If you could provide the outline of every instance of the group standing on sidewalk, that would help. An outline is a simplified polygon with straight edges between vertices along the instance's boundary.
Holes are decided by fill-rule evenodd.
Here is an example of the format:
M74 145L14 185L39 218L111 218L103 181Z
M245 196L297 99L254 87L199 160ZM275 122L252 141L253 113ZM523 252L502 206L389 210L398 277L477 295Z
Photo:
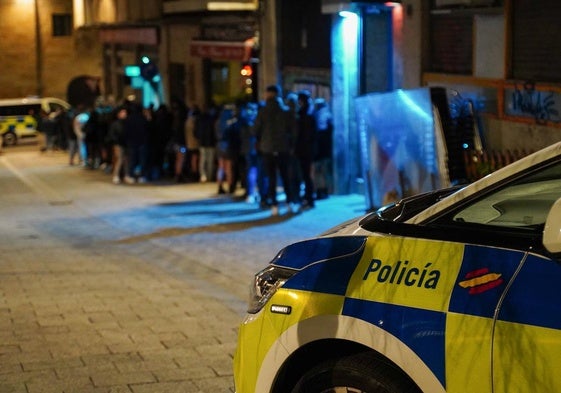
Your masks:
M314 102L309 91L290 92L284 99L279 85L267 86L264 100L259 103L240 100L219 107L211 103L200 106L194 103L187 107L183 101L177 98L172 99L171 106L161 105L157 108L143 108L135 102L127 101L116 107L101 103L94 108L75 108L67 113L57 113L45 118L43 126L52 138L46 140L49 148L59 143L61 149L68 151L69 164L90 169L102 169L109 173L114 184L128 184L152 182L168 179L179 183L216 181L218 194L234 195L238 190L243 190L243 198L249 203L259 203L262 208L269 208L272 215L279 215L279 201L283 196L288 211L295 213L315 206L315 200L325 198L332 192L332 170L333 126L330 112L325 99L319 98Z

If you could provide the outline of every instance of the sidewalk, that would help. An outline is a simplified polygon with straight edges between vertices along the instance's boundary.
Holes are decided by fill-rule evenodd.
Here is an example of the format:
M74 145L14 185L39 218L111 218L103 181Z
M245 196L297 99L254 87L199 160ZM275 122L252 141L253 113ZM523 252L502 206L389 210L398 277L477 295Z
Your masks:
M88 170L68 166L64 154L40 155L34 152L13 154L8 150L0 159L0 256L0 393L168 393L210 393L232 391L232 357L235 349L237 328L245 311L249 283L253 274L264 266L283 245L313 236L340 222L361 214L365 208L362 196L334 196L318 202L316 208L298 215L271 217L269 212L236 199L215 196L215 184L180 184L112 185L110 176L98 170Z

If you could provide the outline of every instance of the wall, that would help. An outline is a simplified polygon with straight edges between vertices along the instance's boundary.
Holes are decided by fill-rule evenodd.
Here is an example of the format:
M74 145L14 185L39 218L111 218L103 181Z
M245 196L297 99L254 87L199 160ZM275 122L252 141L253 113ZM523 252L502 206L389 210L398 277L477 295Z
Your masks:
M96 35L89 32L74 31L73 36L53 37L52 32L52 13L72 13L72 0L37 0L40 14L42 61L41 73L42 86L38 85L36 62L35 16L33 2L19 2L2 0L0 4L0 24L3 28L3 36L0 42L3 70L10 70L0 74L0 98L8 98L32 95L54 96L65 99L67 85L72 77L84 74L101 75L99 48Z
M88 13L87 24L106 23L115 23L158 20L161 16L161 0L144 0L140 1L136 0L77 0L84 1L84 6Z
M4 72L0 73L0 98L6 98L16 97L37 94L35 63L36 62L35 51L35 24L33 7L28 4L22 4L11 1L2 1L0 4L0 25L3 31L3 39L0 40L0 53L2 53L2 67Z
M532 152L536 151L561 140L561 130L557 128L533 124L529 124L511 121L499 120L493 117L482 116L483 132L488 150L525 150L528 152Z
M467 38L473 43L468 54L474 60L466 64L469 72L454 73L454 68L435 69L425 63L425 73L423 77L425 85L446 87L460 93L461 97L472 100L478 115L478 125L486 143L484 147L490 150L518 150L535 151L561 140L561 119L558 115L561 89L558 83L560 76L558 64L561 58L555 49L558 42L560 2L552 0L506 1L504 7L498 1L496 7L467 10L451 9L448 18L459 17L470 23L465 36L449 29L441 31L435 38L449 39L452 47L458 47L458 41ZM434 27L436 18L447 14L437 13L430 14L426 9L427 20L423 21L427 31ZM516 103L524 108L513 109L513 89L520 93L520 101ZM545 112L552 117L539 118ZM424 54L430 53L430 47L425 47ZM430 34L425 30L424 36L430 38ZM529 85L527 93L525 84ZM543 27L536 30L536 26Z
M161 0L144 0L140 1L136 0L128 0L128 19L124 19L124 21L145 21L156 20L161 18Z
M203 75L202 64L202 59L197 57L190 56L190 46L191 40L199 35L199 29L197 25L177 24L179 25L168 25L162 28L162 41L160 57L162 61L167 61L171 63L185 64L185 77L186 97L182 97L187 104L196 103L201 105L205 102L204 89L204 82L200 76ZM164 81L170 80L164 76ZM165 70L167 66L161 67Z
M43 96L55 96L65 99L67 86L70 80L81 75L90 75L102 77L101 53L101 49L96 31L88 30L74 30L71 36L53 37L52 32L52 13L72 13L71 2L63 0L55 1L38 0L41 6L40 10L41 16L43 57Z
M112 23L116 21L116 11L115 2L112 0L94 0L93 3L93 9L94 17L97 22Z
M403 68L402 73L402 88L407 89L417 88L421 86L422 42L422 24L424 12L422 0L410 0L402 2L403 10L403 20L400 44L401 52L401 63Z

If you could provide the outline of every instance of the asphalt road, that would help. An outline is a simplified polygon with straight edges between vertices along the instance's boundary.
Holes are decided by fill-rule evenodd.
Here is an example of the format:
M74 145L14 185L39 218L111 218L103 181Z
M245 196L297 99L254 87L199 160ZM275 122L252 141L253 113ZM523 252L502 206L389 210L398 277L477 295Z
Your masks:
M0 393L80 393L84 392L139 393L155 392L208 393L233 391L232 364L237 328L244 314L250 280L284 245L313 236L338 223L364 213L364 197L357 195L331 197L318 203L316 208L298 215L269 216L269 212L235 198L216 196L214 184L179 184L112 185L110 176L100 171L68 166L64 152L40 153L34 144L6 149L0 157Z

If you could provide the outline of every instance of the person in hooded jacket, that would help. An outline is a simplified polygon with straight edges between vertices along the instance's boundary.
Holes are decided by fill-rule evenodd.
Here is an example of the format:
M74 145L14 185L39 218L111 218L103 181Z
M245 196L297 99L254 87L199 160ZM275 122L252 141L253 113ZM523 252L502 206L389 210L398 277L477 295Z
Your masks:
M290 117L291 113L283 102L280 89L277 85L270 85L266 89L264 106L260 108L255 121L253 129L257 139L259 148L263 157L264 168L268 178L268 202L271 206L271 215L279 215L277 195L277 174L280 174L283 188L286 195L286 201L288 205L289 211L294 212L298 210L297 201L291 186L289 172L290 156L292 149L292 143L295 131Z

